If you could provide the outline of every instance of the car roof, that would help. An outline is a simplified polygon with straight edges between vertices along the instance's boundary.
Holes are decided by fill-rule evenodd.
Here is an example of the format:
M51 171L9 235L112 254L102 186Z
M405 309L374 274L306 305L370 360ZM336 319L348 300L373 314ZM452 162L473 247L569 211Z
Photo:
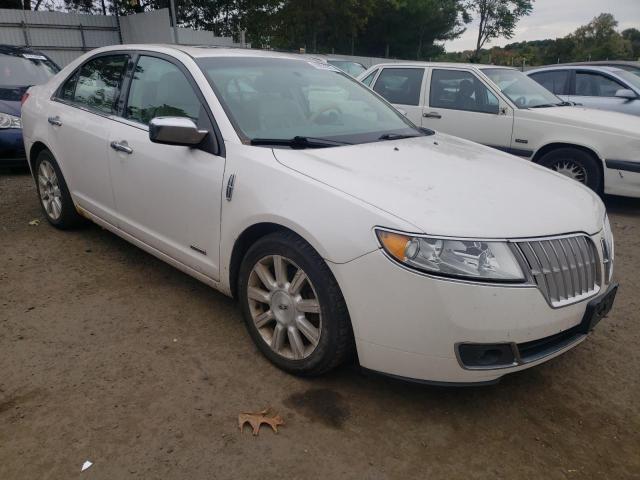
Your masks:
M96 53L112 51L133 50L144 50L162 52L166 53L171 51L184 53L194 58L226 57L284 58L308 61L314 57L295 53L290 53L242 48L225 47L206 45L189 46L170 44L123 44L103 47L91 51Z
M605 72L612 73L620 72L624 71L623 69L615 66L599 65L578 64L570 65L558 65L539 67L530 70L525 73L530 73L543 71L562 70L571 70L576 69Z
M449 68L453 67L477 69L492 68L499 68L503 69L516 70L516 68L508 66L503 66L487 64L464 63L448 62L431 62L409 61L398 61L396 62L392 62L380 63L373 66L369 69L385 67L396 67L400 68L405 67L436 67Z

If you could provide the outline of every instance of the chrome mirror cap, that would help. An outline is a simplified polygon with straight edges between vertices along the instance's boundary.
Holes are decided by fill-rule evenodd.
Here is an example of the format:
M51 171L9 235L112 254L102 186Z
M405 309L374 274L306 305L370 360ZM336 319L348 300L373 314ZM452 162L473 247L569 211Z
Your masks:
M198 129L195 123L190 118L182 117L155 117L149 123L149 137L152 142L171 145L195 146L201 143L204 138L208 135L208 131Z

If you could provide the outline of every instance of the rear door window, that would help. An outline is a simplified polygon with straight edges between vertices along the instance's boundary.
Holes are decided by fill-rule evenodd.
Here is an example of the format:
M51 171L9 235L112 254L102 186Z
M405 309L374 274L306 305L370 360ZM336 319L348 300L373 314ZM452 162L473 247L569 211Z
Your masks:
M556 95L569 95L567 86L571 70L556 70L554 71L548 71L535 73L530 75L535 81Z
M418 106L420 103L420 96L424 74L424 68L384 68L377 79L374 88L375 91L385 98L389 102L394 104Z
M68 79L61 89L60 98L85 107L107 114L114 114L117 108L116 104L129 58L127 55L105 55L93 59L82 66L77 73Z

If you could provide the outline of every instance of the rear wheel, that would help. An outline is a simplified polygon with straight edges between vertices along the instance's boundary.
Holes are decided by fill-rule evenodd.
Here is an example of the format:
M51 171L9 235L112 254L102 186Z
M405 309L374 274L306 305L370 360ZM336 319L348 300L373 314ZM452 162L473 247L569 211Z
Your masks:
M83 223L85 219L79 215L72 200L63 176L57 163L52 154L47 150L43 150L37 156L34 167L34 172L36 180L36 184L42 209L48 221L54 226L61 229L67 229L75 227Z
M602 175L596 159L590 154L582 150L569 147L554 150L546 154L540 159L539 163L544 166L564 175L585 185L597 192L600 192L602 188Z
M351 354L353 342L347 308L337 283L326 264L313 248L297 235L289 232L277 232L261 239L250 248L241 264L238 292L244 318L248 331L261 352L278 367L288 372L300 375L319 375L339 365Z

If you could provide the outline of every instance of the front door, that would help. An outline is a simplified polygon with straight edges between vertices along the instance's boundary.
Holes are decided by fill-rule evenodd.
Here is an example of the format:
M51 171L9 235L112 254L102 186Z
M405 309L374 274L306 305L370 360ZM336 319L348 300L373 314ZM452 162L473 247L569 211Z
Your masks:
M122 119L113 123L110 134L110 162L114 195L120 225L123 230L147 244L215 280L219 280L219 255L221 200L225 159L217 154L212 121L195 84L181 65L159 57L143 55L136 62ZM158 116L189 117L202 129L209 130L209 135L201 145L195 148L152 143L149 138L148 124L151 119Z
M571 101L578 103L588 108L617 111L625 113L629 107L630 103L628 99L620 98L615 96L617 90L629 88L628 87L614 79L598 72L580 70L576 70L575 75L575 91L570 97Z
M511 148L511 142L513 123L513 110L495 94L472 72L460 69L445 69L435 68L430 71L429 88L422 117L422 126L507 151Z

